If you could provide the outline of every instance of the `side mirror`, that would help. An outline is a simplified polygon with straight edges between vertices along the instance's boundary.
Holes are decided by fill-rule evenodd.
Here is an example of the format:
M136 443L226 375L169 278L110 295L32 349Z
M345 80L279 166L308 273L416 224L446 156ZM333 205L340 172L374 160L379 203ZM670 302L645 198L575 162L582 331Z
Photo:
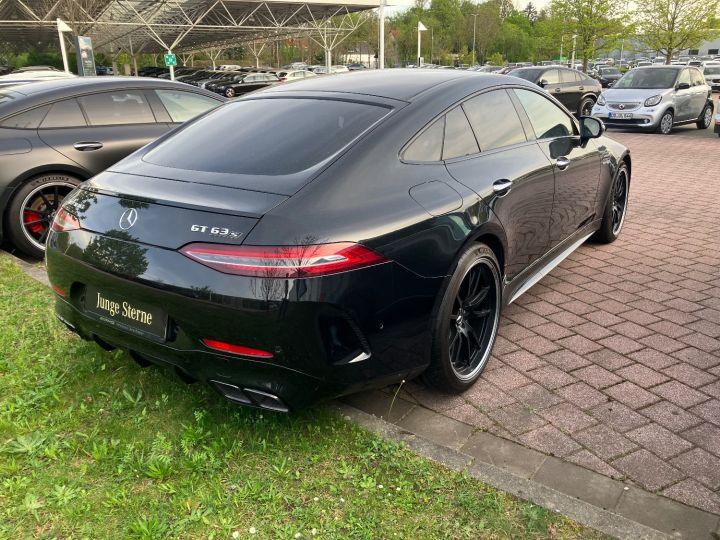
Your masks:
M685 82L681 83L678 83L676 87L676 90L685 90L690 88L690 84Z
M542 88L544 88L547 84L548 86L548 81L544 79L542 79L536 84Z
M580 117L581 139L586 140L598 138L604 134L606 129L604 123L598 118L586 116Z

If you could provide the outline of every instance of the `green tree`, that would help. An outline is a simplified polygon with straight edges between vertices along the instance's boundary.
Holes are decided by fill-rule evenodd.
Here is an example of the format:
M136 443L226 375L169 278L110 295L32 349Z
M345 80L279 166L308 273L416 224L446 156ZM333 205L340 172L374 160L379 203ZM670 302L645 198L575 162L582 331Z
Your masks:
M529 21L533 24L538 20L538 13L536 8L532 2L529 2L523 10L523 12Z
M713 26L717 29L717 18L720 7L720 0L644 0L637 5L636 16L642 40L649 48L660 52L666 57L666 61L669 65L674 52L695 47L705 40L710 39L720 34L719 30L712 30Z
M566 32L570 35L576 35L576 57L583 60L583 70L587 69L588 60L595 57L598 49L610 47L622 30L622 24L619 17L623 4L621 0L553 0L551 4L552 15L562 20Z

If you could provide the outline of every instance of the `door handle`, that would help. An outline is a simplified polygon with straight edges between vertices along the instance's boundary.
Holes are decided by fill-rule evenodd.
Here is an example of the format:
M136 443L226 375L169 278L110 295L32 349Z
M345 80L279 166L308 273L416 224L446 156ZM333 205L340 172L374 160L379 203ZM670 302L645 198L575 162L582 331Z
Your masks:
M564 170L568 168L571 162L567 157L563 156L556 159L555 163L559 170Z
M494 182L493 187L494 192L501 196L505 195L509 191L511 187L513 182L507 179L502 179Z
M584 91L584 87L582 86L580 86L579 89L579 91L582 91L580 92Z
M83 151L89 151L101 149L103 146L103 144L99 142L77 142L73 145L76 150Z
M556 88L554 91L554 92L558 93L562 90L560 88Z

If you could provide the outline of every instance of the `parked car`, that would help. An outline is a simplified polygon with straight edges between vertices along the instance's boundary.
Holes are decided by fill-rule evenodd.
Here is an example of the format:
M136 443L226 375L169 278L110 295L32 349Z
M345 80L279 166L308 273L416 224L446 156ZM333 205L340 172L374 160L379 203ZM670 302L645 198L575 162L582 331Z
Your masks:
M547 68L543 67L522 68L511 71L510 75L524 79L536 84L552 95L570 111L574 112L578 116L590 116L592 108L603 89L598 81L579 71L572 69L556 66Z
M115 75L113 67L110 66L96 65L96 75L101 76L106 76Z
M51 220L63 199L75 186L185 121L220 105L224 100L219 96L178 83L153 79L122 77L94 77L54 80L0 90L0 152L3 156L0 172L0 237L7 236L20 251L32 256L41 257Z
M245 76L249 73L254 71L245 68L241 68L246 71L227 72L226 76L221 78L210 81L205 85L205 89L210 91L219 93L223 93L219 88L219 87L236 82L240 81Z
M223 95L228 98L231 98L273 85L280 82L279 78L274 73L262 73L252 72L243 75L236 81L222 84L216 86L214 91Z
M720 63L714 65L706 65L703 69L703 74L705 78L706 82L711 88L713 90L720 90Z
M47 267L59 318L73 331L106 347L128 348L139 362L168 361L186 378L206 381L231 401L277 411L295 410L317 399L408 380L422 373L427 383L456 394L470 389L490 359L502 311L593 234L598 242L613 242L622 231L630 186L630 156L624 145L603 136L603 123L587 116L578 121L549 94L523 79L462 71L416 70L359 71L342 77L319 77L266 89L227 105L153 143L84 184L62 203L48 241Z
M592 111L592 115L603 120L609 126L635 128L667 134L671 132L674 126L695 123L699 129L706 129L710 126L713 116L713 104L710 87L706 83L702 74L696 67L674 66L656 66L644 68L635 68L627 73L610 89L604 91Z
M280 81L294 81L317 76L316 74L310 71L306 70L291 70L287 71L280 71L276 73L276 75Z
M618 68L612 67L600 67L597 72L597 78L603 88L613 87L614 83L622 77L622 74Z
M356 71L363 70L367 69L367 66L361 63L349 63L351 64L347 64L347 68L351 71Z

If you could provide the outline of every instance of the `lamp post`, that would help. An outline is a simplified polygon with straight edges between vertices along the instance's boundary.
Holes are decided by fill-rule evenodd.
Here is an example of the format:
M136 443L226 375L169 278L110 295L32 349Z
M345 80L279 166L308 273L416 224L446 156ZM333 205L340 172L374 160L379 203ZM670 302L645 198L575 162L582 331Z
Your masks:
M563 49L564 39L564 35L561 35L560 55L559 59L561 63L563 60Z
M425 31L428 29L421 23L423 22L418 21L417 34L418 39L417 52L417 66L420 67L421 63L421 32Z
M574 69L575 62L576 46L576 41L577 35L575 34L571 37L573 38L572 47L571 68Z
M434 27L431 27L431 40L430 63L434 65Z
M479 14L477 13L473 15L474 19L473 28L473 42L472 51L473 65L477 64L476 57L476 24L477 18Z
M69 74L70 73L69 68L66 49L64 41L63 32L72 32L72 29L63 21L59 17L56 20L59 38L62 58L63 61L64 71Z

